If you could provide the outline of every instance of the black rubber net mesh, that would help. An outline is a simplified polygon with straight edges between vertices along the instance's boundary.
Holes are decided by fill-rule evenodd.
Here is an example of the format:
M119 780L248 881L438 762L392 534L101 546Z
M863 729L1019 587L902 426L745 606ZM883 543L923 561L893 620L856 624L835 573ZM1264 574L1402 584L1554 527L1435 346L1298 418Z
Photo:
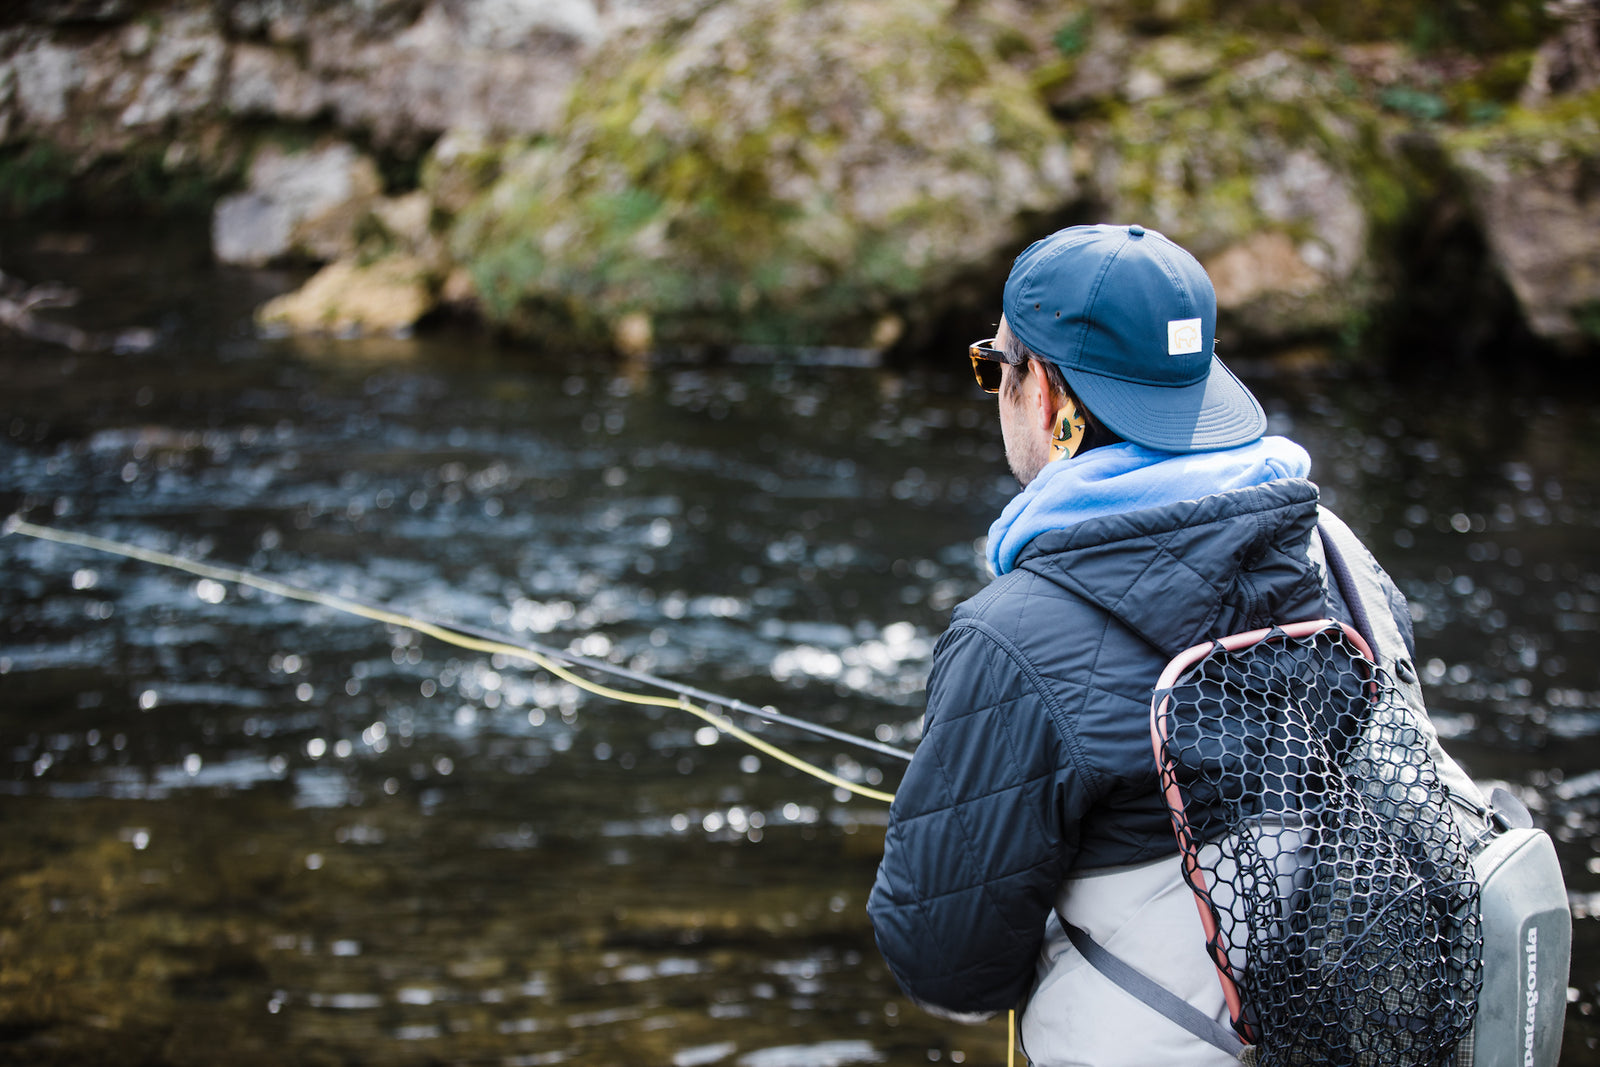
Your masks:
M1482 979L1477 886L1422 735L1386 673L1367 662L1339 628L1330 628L1303 639L1281 633L1236 652L1215 650L1179 677L1155 723L1163 781L1181 846L1191 859L1185 876L1216 924L1207 941L1213 959L1238 988L1243 1008L1234 1022L1255 1045L1254 1058L1260 1065L1448 1065L1471 1026Z

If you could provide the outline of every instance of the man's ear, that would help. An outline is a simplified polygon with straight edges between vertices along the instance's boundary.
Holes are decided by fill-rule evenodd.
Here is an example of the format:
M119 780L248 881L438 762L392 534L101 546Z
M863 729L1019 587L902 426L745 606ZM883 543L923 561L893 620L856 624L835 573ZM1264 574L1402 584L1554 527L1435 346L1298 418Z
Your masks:
M1034 379L1037 403L1036 412L1039 427L1047 433L1053 432L1062 400L1055 392L1047 375L1042 360L1029 360L1030 373Z

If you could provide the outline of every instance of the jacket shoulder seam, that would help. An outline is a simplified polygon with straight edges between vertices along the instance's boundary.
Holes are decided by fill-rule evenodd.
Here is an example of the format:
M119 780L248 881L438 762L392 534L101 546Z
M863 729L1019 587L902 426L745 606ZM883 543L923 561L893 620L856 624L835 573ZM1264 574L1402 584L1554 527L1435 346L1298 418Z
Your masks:
M1097 794L1100 787L1100 776L1083 750L1076 730L1072 728L1066 709L1062 708L1046 679L1014 643L987 622L977 619L964 619L951 626L952 631L958 626L978 631L996 646L1021 672L1040 699L1057 729L1075 772L1081 775ZM1035 575L1033 580L1044 580Z

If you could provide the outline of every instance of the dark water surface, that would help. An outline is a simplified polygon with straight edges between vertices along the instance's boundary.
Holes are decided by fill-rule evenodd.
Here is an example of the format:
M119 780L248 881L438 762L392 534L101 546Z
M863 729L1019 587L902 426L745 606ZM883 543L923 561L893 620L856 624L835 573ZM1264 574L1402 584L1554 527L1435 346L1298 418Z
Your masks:
M0 1063L785 1064L1004 1062L1005 1021L969 1029L927 1018L901 996L876 954L864 912L887 809L792 771L672 709L639 709L587 695L549 675L380 624L130 561L12 535L0 550ZM972 388L953 342L950 373L839 365L838 353L661 359L641 366L500 352L479 338L294 343L255 338L248 311L290 279L211 268L194 233L12 234L0 270L81 285L85 302L64 316L84 327L152 326L160 339L148 353L80 355L0 334L0 511L556 645L906 746L914 745L929 651L952 606L985 583L980 539L1010 493L992 401ZM1281 431L1306 444L1327 498L1371 542L1412 600L1430 700L1451 748L1478 778L1509 782L1557 837L1578 919L1565 1064L1600 1064L1594 1011L1600 979L1600 590L1600 411L1590 390L1387 386L1325 375L1264 377L1242 363ZM893 790L900 764L775 727L762 735L849 779Z

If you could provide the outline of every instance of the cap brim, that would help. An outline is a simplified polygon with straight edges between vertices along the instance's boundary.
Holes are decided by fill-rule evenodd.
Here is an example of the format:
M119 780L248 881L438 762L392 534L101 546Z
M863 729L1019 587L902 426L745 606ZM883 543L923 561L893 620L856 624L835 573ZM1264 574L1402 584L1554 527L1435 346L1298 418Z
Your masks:
M1124 440L1157 450L1184 453L1221 450L1247 444L1260 438L1266 430L1266 418L1260 403L1220 360L1213 356L1207 377L1191 386L1175 388L1144 385L1099 375L1080 369L1063 369L1071 386L1093 415Z

